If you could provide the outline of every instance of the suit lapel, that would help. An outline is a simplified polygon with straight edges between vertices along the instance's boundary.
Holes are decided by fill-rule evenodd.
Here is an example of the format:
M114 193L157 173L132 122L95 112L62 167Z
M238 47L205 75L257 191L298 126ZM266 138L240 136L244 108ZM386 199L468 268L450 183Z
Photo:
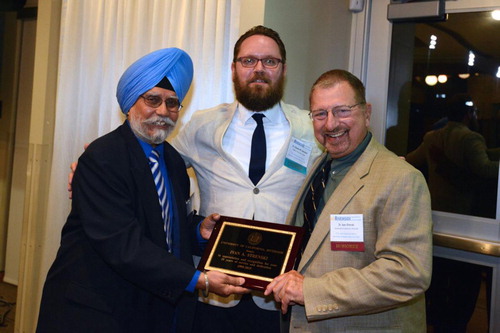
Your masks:
M301 271L313 257L327 237L330 238L330 214L341 214L352 199L364 187L364 182L363 178L368 175L372 164L377 153L377 149L375 147L376 141L372 138L367 148L351 168L329 199L328 199L322 212L319 217L302 257L298 270ZM300 204L302 204L302 199Z
M289 124L290 128L286 140L264 175L263 180L272 175L276 172L283 166L285 159L287 153L293 138L302 138L307 137L308 131L312 130L312 128L301 124L303 121L296 112L296 111L288 107L286 103L280 102L280 106L283 113ZM301 110L298 112L306 112Z
M263 176L263 181L268 177L276 172L283 166L284 160L290 144L293 134L293 124L297 122L292 119L295 116L287 109L283 103L280 103L281 110L282 110L290 126L288 135L283 145Z
M229 126L236 111L237 105L238 103L234 102L229 105L226 111L228 115L220 120L223 120L216 126L214 136L214 147L216 147L217 152L226 159L233 158L226 153L223 149L222 145L223 137L227 130Z
M298 212L302 213L302 210L298 208L303 206L303 202L308 190L308 189L316 174L316 171L319 166L323 164L328 155L329 154L325 153L319 157L314 163L311 168L312 172L309 172L304 181L304 182L299 190L297 195L292 203L292 208L287 218L287 224L296 225L296 217Z
M150 230L149 237L157 244L162 246L165 244L164 233L158 232L159 230L163 231L163 227L161 214L161 207L158 203L158 196L154 182L147 159L139 143L127 123L121 126L121 132L125 140L128 147L131 173L136 189L138 189L137 194L141 203L142 214L145 218L147 226L144 226L146 231Z
M187 216L186 207L186 186L189 190L189 184L183 183L183 179L179 172L181 169L184 173L184 165L177 165L173 157L173 149L168 142L164 142L164 155L168 176L167 180L170 184L171 192L170 191L172 206L172 215L173 217L170 222L172 227L172 232L173 246L172 250L175 255L180 257L182 252L181 248L183 243L187 243L187 240L181 239L183 235L181 231L181 223L185 223L185 217Z
M226 152L222 147L223 137L227 130L234 116L237 109L238 103L236 101L229 105L226 111L227 115L223 117L221 122L216 125L213 145L219 154L224 160L229 161L229 165L231 165L240 175L242 179L246 179L251 185L251 181L250 179L241 165L234 157Z

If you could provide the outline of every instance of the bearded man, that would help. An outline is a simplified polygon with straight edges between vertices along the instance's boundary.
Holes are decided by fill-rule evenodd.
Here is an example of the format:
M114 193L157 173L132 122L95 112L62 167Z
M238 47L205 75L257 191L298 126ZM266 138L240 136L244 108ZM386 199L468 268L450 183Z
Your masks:
M292 202L314 161L322 152L315 139L307 111L282 102L286 72L286 49L277 32L262 26L257 26L244 33L235 44L233 62L231 67L236 99L233 103L219 105L213 108L196 112L171 143L179 152L188 166L194 169L200 189L200 215L207 216L211 211L234 217L278 223L284 223ZM212 294L208 297L200 296L195 331L201 332L280 332L279 306L272 297L265 297L260 291L242 296L219 297Z
M200 224L200 219L194 219L189 208L189 180L182 158L165 140L175 124L183 100L191 84L193 73L192 59L181 49L168 48L155 51L134 62L121 76L117 89L117 98L121 109L128 119L115 130L95 140L81 156L74 176L72 209L62 231L61 245L44 285L37 332L191 332L196 301L194 290L201 289L225 295L235 292L248 292L241 285L245 279L231 277L216 271L202 273L194 268L192 254L199 254L204 239L208 239L215 223L213 216L209 216Z

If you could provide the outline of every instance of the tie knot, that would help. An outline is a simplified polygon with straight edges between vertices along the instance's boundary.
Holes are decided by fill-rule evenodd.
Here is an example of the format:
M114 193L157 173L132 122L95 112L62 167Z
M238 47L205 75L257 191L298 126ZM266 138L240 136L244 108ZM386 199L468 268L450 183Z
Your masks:
M262 118L265 117L263 114L256 113L252 115L252 117L256 122L259 125L261 125L263 122Z

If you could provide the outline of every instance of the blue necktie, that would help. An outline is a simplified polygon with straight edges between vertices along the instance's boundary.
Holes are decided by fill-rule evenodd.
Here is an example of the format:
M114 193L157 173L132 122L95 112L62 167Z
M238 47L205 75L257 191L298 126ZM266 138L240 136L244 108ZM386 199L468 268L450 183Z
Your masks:
M158 194L159 202L162 208L162 216L164 223L164 230L166 234L166 243L170 253L172 249L171 226L169 215L169 202L167 196L167 194L164 177L162 175L160 168L159 159L160 157L158 152L153 149L149 157L149 162Z
M266 153L266 141L262 117L263 119L264 115L256 113L251 117L256 121L257 125L252 137L251 153L249 169L249 177L252 181L255 186L265 173Z

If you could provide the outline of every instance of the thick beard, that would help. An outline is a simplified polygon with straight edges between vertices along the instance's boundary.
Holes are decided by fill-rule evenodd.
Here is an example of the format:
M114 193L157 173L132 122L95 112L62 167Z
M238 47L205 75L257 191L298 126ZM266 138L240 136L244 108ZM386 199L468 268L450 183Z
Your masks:
M249 85L241 85L238 75L235 75L233 79L235 93L237 101L249 110L254 111L263 111L271 108L275 105L280 102L283 97L284 91L284 76L280 76L274 85L270 85L268 89L261 86L250 87Z
M152 120L142 121L132 115L129 118L130 125L133 132L137 137L150 144L158 145L164 142L168 136L171 134L175 127L176 123L169 118L159 118ZM163 120L170 126L165 130L156 129L152 135L148 134L148 128L147 124L152 123L156 121L160 121Z

